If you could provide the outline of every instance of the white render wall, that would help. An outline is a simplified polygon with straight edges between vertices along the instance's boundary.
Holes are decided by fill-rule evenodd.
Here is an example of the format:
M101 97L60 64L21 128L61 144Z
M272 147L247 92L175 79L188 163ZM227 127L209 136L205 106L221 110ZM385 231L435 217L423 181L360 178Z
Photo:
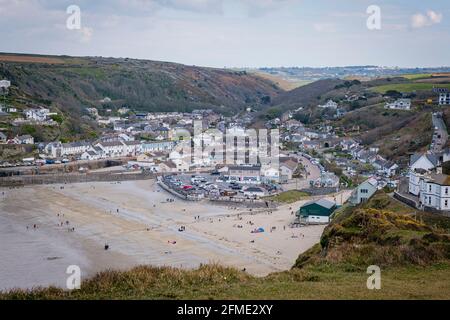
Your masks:
M310 215L312 216L308 216L307 221L307 223L328 223L330 222L330 218L326 216L314 216Z
M442 186L431 182L423 181L422 179L420 186L420 200L422 204L432 207L439 210L450 210L450 186Z
M410 168L411 171L418 169L430 170L434 168L434 166L423 154Z
M409 192L414 195L417 196L419 196L420 190L420 182L421 178L420 175L417 174L413 172L410 172L409 175Z

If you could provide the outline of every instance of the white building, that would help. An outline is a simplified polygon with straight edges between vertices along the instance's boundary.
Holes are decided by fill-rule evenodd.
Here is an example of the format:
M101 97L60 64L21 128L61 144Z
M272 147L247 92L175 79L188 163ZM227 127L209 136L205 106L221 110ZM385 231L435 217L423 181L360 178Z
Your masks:
M439 98L439 105L450 105L450 92L446 92L448 93L440 93Z
M419 180L419 195L420 203L424 206L432 208L437 210L446 211L450 210L450 176L443 174L433 174L418 176Z
M107 157L111 157L124 156L126 155L126 145L121 141L112 141L110 142L99 142L94 146L99 147L103 150Z
M189 163L180 159L173 159L175 160L170 160L163 162L159 164L159 168L161 172L185 172L189 171L190 167Z
M84 152L83 152L80 157L81 160L96 160L101 159L101 155L96 152L93 150L88 150Z
M409 178L408 189L409 193L410 193L416 196L419 196L420 192L420 188L421 180L426 171L421 169L416 169L418 170L411 170L409 173Z
M144 142L142 145L142 151L145 152L165 151L172 151L176 144L174 141L159 141L157 142Z
M0 89L7 90L9 90L7 89L11 86L11 82L7 80L0 80Z
M433 169L438 165L439 161L438 157L436 155L429 153L425 153L427 154L415 154L411 156L410 161L410 171L416 171L414 170L420 169L428 171Z
M256 198L263 197L265 194L264 190L262 188L256 187L249 187L244 190L244 196L250 198Z
M322 105L319 105L320 108L325 108L336 109L338 108L338 104L332 100L329 100L326 104Z
M283 182L287 182L293 178L293 175L298 166L298 162L294 161L294 160L289 158L289 159L282 160L280 163L280 181Z
M232 165L234 166L229 166L228 174L226 176L230 181L234 181L240 183L250 183L257 184L261 183L261 166L256 166L244 165L238 166Z
M267 183L274 182L279 182L280 178L280 170L270 165L266 165L261 167L261 173L263 177L262 180Z
M388 103L385 105L385 109L404 110L410 110L411 108L411 99L399 99L394 102L390 103Z
M56 115L56 113L50 113L50 110L46 108L38 108L34 109L28 109L24 111L24 114L27 120L29 120L41 122L45 121L52 115Z
M79 142L63 143L60 146L60 151L59 156L74 155L81 154L88 150L91 146L90 143L82 141L77 141Z
M21 136L17 136L12 140L17 144L34 144L34 138L30 135L23 135Z
M361 184L355 189L353 191L349 200L352 204L356 205L367 201L375 194L378 189L378 183L376 179L372 177L367 180Z
M140 154L142 151L142 147L140 141L123 141L123 142L125 146L125 154L128 156L134 156Z

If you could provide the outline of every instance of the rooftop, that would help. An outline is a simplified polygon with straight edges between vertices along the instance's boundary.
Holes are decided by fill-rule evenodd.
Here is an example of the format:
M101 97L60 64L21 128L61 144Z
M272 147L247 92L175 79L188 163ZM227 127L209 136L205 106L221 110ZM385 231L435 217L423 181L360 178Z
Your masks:
M336 204L335 202L330 201L326 199L318 199L320 200L311 201L306 203L301 207L305 207L314 204L316 204L323 207L328 209L332 209Z

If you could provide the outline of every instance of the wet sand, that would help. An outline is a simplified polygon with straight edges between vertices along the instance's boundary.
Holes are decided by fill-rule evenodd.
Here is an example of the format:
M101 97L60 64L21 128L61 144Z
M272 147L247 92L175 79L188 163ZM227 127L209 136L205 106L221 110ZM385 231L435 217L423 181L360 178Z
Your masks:
M294 218L289 207L296 210L301 203L281 207L270 214L267 210L236 209L207 202L188 202L175 198L173 202L166 201L171 195L160 189L153 180L116 183L102 182L59 185L29 186L17 189L0 189L0 290L16 287L24 288L53 285L64 287L67 279L66 269L70 265L79 265L84 278L106 269L124 269L141 264L193 268L202 263L218 263L243 269L252 274L260 276L290 268L298 255L319 241L324 226L312 226L293 229L288 227ZM261 226L267 231L256 235L249 231ZM187 227L183 233L178 230L181 226ZM109 250L104 250L105 243L109 245ZM271 226L277 229L270 232Z

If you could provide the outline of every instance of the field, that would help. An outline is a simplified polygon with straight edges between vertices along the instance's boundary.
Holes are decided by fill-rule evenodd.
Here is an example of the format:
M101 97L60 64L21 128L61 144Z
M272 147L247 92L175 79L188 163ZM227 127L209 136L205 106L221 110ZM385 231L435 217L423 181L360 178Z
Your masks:
M412 80L426 79L432 77L432 74L406 74L408 75L403 75L402 77L407 79Z
M381 85L383 86L372 87L371 90L376 92L379 93L384 94L388 91L393 90L401 92L425 91L430 91L435 87L439 87L446 88L450 90L450 84L440 84L428 83L412 82L414 83L399 84Z
M296 190L292 190L284 192L274 196L267 197L268 200L272 200L276 202L285 203L293 203L301 200L309 196L307 193Z
M290 80L282 77L278 75L275 75L264 72L262 72L258 70L259 71L250 71L252 72L258 76L262 78L266 79L276 84L276 85L284 90L289 91L302 86L312 83L312 81L304 80Z
M35 63L56 64L60 64L66 62L62 59L61 59L53 57L37 56L21 55L8 55L0 54L0 61L7 62L31 63Z

